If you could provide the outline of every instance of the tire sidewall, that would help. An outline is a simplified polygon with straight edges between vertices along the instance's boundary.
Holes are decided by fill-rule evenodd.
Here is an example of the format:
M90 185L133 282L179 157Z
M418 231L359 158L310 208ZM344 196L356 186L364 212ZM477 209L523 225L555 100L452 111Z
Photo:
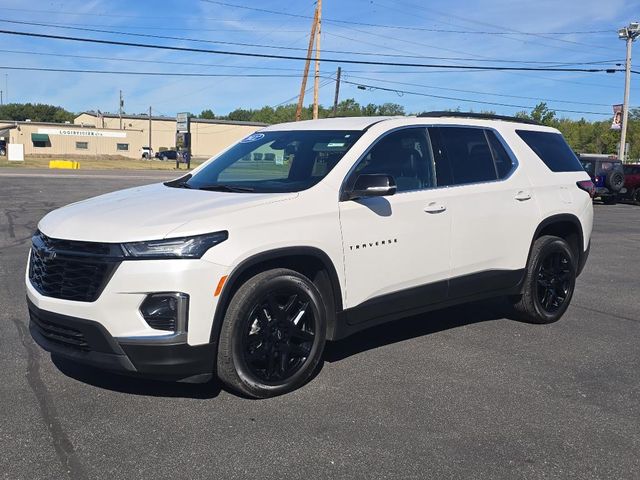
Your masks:
M240 381L252 395L263 397L275 396L295 389L304 384L314 372L322 354L324 348L326 333L326 318L321 296L317 289L309 280L304 277L292 274L286 274L267 279L249 292L242 300L242 304L233 312L232 318L225 318L225 322L232 322L229 341L233 366ZM294 289L305 296L309 300L315 320L314 342L309 355L302 368L289 378L282 382L266 383L254 375L250 370L244 357L244 347L243 340L249 319L249 315L256 304L268 294L289 289Z
M528 288L531 288L531 296L536 313L544 323L556 322L565 312L570 304L575 289L577 265L575 255L567 243L563 240L559 238L548 239L540 249L538 254L534 260L532 267L531 283ZM537 277L541 264L550 253L561 252L569 257L570 263L571 275L569 289L565 300L558 310L552 313L547 312L542 306L538 297L538 288Z

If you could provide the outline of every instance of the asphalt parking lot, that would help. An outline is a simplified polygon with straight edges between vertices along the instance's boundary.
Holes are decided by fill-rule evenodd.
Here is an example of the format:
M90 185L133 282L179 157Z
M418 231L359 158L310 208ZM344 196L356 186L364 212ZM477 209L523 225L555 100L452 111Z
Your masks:
M560 322L545 326L528 325L504 318L499 302L491 302L453 308L379 327L328 346L323 367L312 382L297 392L269 400L247 400L222 390L216 382L200 385L173 384L129 379L55 360L34 344L28 333L23 277L30 237L40 217L54 208L101 193L160 180L166 173L50 174L36 171L23 175L2 170L0 178L0 477L11 479L72 478L401 478L640 478L640 207L629 205L595 206L596 220L589 262L580 278L571 308Z

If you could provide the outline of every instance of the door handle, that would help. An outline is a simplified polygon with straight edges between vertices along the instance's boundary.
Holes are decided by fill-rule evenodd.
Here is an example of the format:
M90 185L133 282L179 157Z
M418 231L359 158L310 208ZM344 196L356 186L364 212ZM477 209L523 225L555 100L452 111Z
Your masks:
M515 195L515 199L519 201L524 201L528 200L532 198L531 193L527 191L520 191Z
M424 212L433 214L434 213L440 213L445 211L446 210L446 206L440 203L436 202L431 202L424 208Z

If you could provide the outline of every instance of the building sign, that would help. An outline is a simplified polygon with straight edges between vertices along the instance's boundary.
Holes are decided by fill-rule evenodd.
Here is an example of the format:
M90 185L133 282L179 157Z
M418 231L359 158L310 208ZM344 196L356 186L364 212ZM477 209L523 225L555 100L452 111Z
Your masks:
M118 131L108 131L88 129L57 128L56 128L38 128L38 133L56 136L70 136L93 137L127 138L126 132Z
M187 113L178 113L176 116L176 131L179 132L189 132L189 114Z

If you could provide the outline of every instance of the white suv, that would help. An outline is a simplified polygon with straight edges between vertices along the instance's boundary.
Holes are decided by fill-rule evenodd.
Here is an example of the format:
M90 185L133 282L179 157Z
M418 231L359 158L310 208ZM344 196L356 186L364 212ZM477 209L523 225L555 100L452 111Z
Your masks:
M504 295L512 299L517 314L527 322L546 323L560 319L570 303L576 279L588 256L593 215L591 201L594 186L558 130L509 118L435 112L415 117L325 119L270 126L252 134L187 175L173 181L119 191L69 205L45 215L35 232L26 278L31 333L36 341L49 352L109 370L166 379L201 381L215 374L228 386L250 397L268 397L294 389L306 383L321 359L325 341L339 339L370 326L462 302Z

